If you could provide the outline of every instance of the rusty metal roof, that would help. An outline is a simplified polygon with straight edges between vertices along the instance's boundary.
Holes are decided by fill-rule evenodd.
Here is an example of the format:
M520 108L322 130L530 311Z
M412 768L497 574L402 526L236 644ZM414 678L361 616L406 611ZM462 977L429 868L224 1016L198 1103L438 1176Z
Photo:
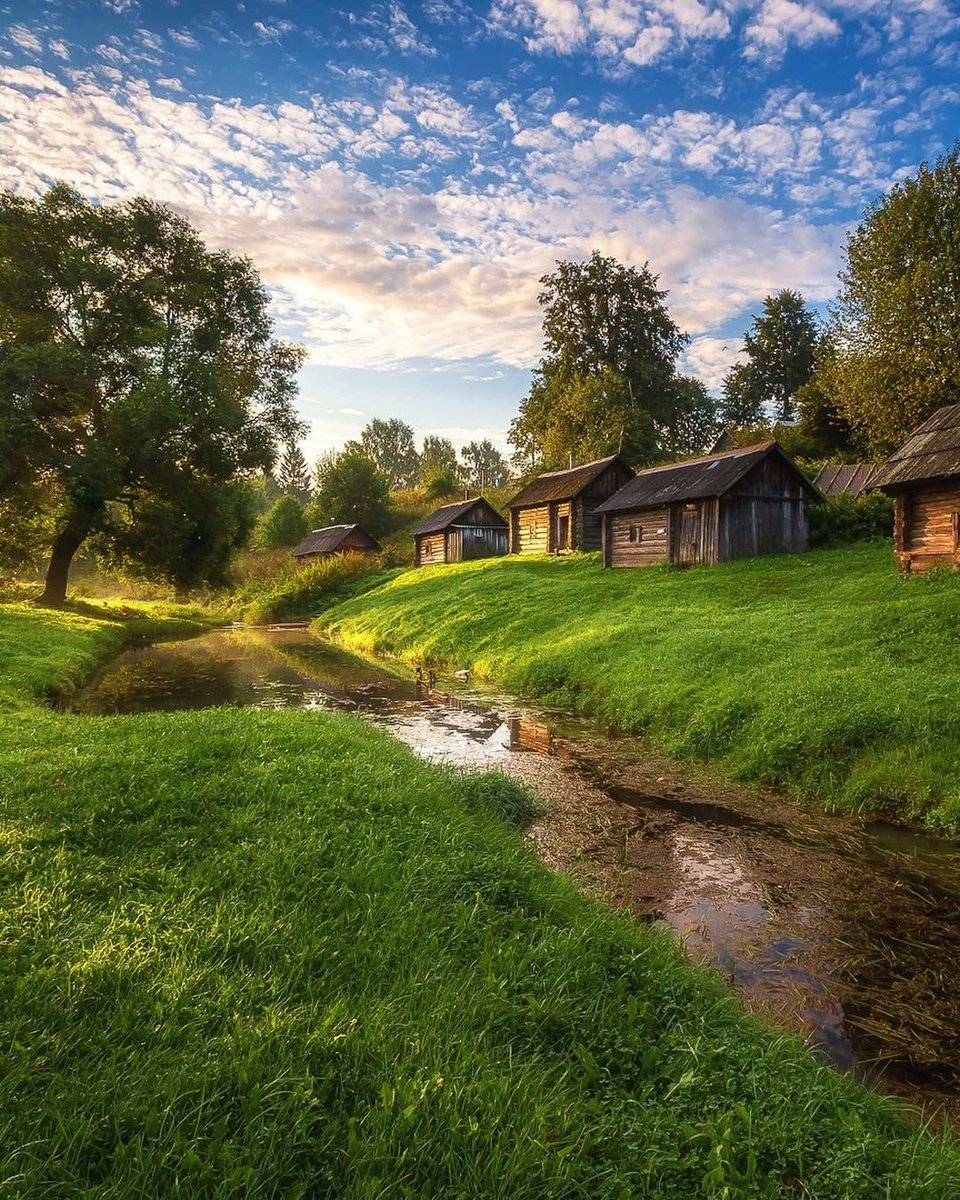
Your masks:
M940 409L919 427L903 446L894 453L886 463L881 466L872 481L872 486L883 489L894 488L909 483L960 475L960 404L953 404Z
M292 551L294 557L300 557L308 554L333 552L339 549L344 539L352 532L357 531L368 541L370 550L380 550L380 544L356 524L340 524L313 531Z
M826 464L816 477L815 485L822 495L829 497L843 494L855 496L869 490L874 490L873 477L880 468L878 464L868 463L857 463L853 464Z
M448 504L440 507L423 521L413 532L414 537L442 531L456 524L476 505L483 505L488 511L490 519L485 525L501 528L507 528L509 523L482 497L475 497L467 500Z
M620 461L625 468L632 473L632 469L618 453L610 456L560 471L544 473L534 479L506 504L508 509L538 505L554 501L570 500L576 497L613 463Z
M720 496L728 491L757 464L773 452L781 456L802 479L814 499L818 494L807 478L782 450L776 441L767 441L753 446L740 448L677 463L669 464L641 471L612 497L597 508L600 513L610 513Z

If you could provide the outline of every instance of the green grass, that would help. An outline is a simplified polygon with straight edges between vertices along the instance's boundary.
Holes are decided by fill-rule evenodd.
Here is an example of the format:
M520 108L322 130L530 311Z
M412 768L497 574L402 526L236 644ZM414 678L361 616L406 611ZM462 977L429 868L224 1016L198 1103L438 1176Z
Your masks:
M345 645L363 651L466 667L515 691L595 715L617 729L649 735L673 755L718 758L734 777L789 786L837 810L876 810L960 834L960 575L905 577L897 574L888 547L861 545L798 556L759 559L682 572L662 567L633 571L601 571L595 555L556 559L497 559L409 572L323 614L319 623Z
M716 979L691 967L664 935L608 913L542 866L511 824L527 810L524 795L502 776L462 776L425 764L388 736L351 717L306 711L223 710L108 718L63 717L29 705L50 686L67 686L118 641L114 623L0 608L5 694L16 711L0 711L0 1017L5 1054L0 1086L0 1195L15 1197L533 1197L952 1197L960 1193L960 1153L953 1142L908 1130L888 1104L812 1058L795 1039L774 1034L744 1015Z

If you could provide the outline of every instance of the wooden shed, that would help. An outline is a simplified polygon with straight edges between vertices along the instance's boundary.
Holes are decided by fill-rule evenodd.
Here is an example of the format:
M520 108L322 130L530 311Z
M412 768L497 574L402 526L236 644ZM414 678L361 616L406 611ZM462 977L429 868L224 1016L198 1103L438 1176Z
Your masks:
M316 556L351 552L368 553L378 552L381 548L379 543L358 524L343 524L326 527L312 532L291 552L298 560Z
M479 497L442 506L427 518L414 530L416 566L464 561L506 554L508 549L508 522L484 498Z
M610 567L635 567L670 561L678 565L713 564L737 558L776 553L804 552L808 546L807 504L822 498L806 477L774 440L755 445L641 471L598 510L603 520L603 563Z
M597 514L598 506L618 491L633 475L632 469L620 455L614 455L565 470L541 474L518 493L507 505L510 515L510 552L514 554L560 553L601 549L601 522Z
M894 498L894 533L895 549L901 570L908 572L924 571L937 566L960 567L960 403L941 408L920 426L906 443L880 468L872 480L872 485Z

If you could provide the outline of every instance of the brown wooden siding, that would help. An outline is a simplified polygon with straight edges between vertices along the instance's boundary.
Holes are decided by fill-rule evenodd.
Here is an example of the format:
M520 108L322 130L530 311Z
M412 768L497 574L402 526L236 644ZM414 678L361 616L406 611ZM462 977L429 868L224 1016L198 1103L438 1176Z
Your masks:
M535 507L514 510L512 515L514 534L512 552L519 554L544 554L550 552L550 505L543 505Z
M669 557L669 513L666 507L631 513L614 514L608 519L606 564L615 568L641 566L667 561Z
M418 539L416 565L427 565L446 562L446 536L443 531L432 535L426 535Z
M801 553L807 551L809 531L807 512L807 495L801 478L778 456L771 455L758 464L721 501L716 558L712 561L726 561L737 558L782 553Z
M489 526L474 526L450 529L449 556L448 561L468 561L488 557L503 555L507 553L507 530Z
M594 511L603 501L611 497L633 477L620 462L614 462L592 482L577 499L574 506L575 510L571 524L574 530L574 548L586 552L602 549L602 518Z
M933 481L919 484L895 496L895 544L901 568L913 572L928 570L938 566L960 566L960 479L948 481Z

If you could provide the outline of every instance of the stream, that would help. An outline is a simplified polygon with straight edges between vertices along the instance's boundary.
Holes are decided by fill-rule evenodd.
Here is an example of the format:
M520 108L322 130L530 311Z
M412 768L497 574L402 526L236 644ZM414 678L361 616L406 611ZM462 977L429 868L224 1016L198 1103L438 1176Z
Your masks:
M575 877L580 886L643 920L669 925L694 960L713 966L749 1010L770 1023L799 1032L816 1052L882 1091L899 1095L931 1115L960 1119L960 847L945 841L877 821L828 816L779 793L730 783L703 765L671 761L637 738L609 737L598 724L480 688L453 676L419 683L328 645L305 630L234 629L171 644L127 649L69 702L72 711L96 715L219 706L298 707L354 711L398 737L423 757L471 769L499 768L529 784L544 809L527 834L544 862Z

